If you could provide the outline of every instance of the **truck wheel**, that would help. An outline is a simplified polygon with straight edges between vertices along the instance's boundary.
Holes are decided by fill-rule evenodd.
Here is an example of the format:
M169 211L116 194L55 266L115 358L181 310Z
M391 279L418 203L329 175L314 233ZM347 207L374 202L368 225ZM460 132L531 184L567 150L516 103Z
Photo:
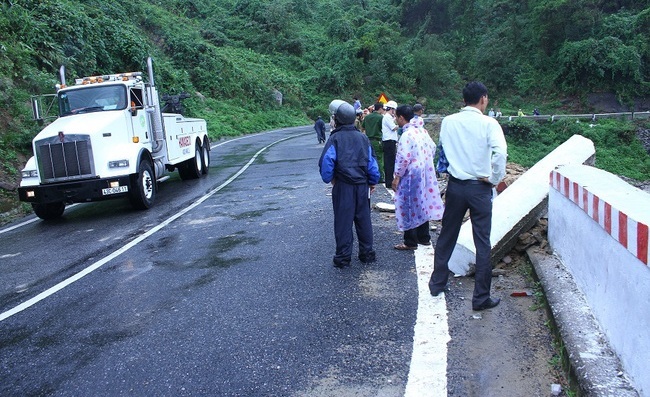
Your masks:
M63 213L65 209L65 202L56 202L54 203L45 203L47 204L32 203L32 207L36 215L43 220L47 220L59 218Z
M209 141L206 139L204 143L201 148L202 154L202 174L204 175L208 174L209 170L210 162L210 152Z
M200 177L203 173L203 169L202 148L197 143L195 146L195 156L189 159L182 162L178 167L180 177L184 180L196 179Z
M156 191L156 183L152 167L149 161L143 160L140 164L138 173L131 177L131 186L132 188L129 196L132 206L137 209L149 209L154 203Z

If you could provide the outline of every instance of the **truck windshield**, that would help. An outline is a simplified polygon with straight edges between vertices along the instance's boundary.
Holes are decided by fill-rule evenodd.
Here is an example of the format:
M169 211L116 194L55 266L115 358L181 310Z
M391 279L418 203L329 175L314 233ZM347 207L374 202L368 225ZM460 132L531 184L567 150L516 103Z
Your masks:
M122 85L107 85L105 86L90 86L78 89L62 91L58 93L60 116L66 116L83 113L101 111L120 110L125 109L127 104L126 95L126 88Z

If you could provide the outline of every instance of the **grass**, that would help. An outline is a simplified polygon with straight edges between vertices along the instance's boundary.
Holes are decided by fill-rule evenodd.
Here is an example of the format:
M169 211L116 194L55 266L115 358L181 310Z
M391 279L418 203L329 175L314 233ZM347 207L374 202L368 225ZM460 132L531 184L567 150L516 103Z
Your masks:
M531 167L552 151L574 135L581 135L591 140L594 144L596 152L595 166L616 175L620 175L639 181L650 181L650 156L636 136L637 130L650 128L650 120L632 122L624 120L604 119L593 122L576 122L576 120L564 119L553 122L541 122L528 119L515 119L511 122L504 119L501 122L508 146L508 162L515 163L527 168ZM440 128L440 120L428 122L425 126L437 144Z

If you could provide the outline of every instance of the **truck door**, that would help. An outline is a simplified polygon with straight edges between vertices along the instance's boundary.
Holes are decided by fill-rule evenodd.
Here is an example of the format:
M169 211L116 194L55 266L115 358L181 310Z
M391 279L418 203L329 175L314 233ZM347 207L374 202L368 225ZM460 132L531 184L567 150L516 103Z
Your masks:
M129 89L130 93L131 119L133 130L133 138L138 137L140 143L146 143L151 141L152 137L148 127L147 115L144 109L143 91L141 88L133 87Z

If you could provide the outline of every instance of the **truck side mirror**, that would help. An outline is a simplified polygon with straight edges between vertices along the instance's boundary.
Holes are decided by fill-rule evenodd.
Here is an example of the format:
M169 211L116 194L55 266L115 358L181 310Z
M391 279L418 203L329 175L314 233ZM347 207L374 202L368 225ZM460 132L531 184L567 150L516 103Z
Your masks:
M33 120L38 121L36 122L42 123L43 119L41 115L41 104L37 97L32 97L32 108Z

